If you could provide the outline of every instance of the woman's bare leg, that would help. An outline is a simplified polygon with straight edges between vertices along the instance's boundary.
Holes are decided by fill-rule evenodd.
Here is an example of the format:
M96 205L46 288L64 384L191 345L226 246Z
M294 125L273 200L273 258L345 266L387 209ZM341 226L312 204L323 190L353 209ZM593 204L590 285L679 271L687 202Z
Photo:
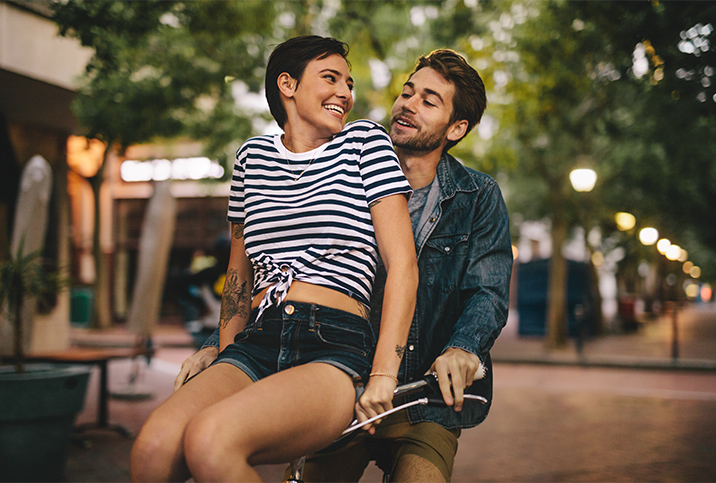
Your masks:
M325 447L337 438L352 420L355 395L353 384L348 374L333 366L321 363L310 363L277 373L213 405L191 420L184 437L186 460L192 475L197 481L257 481L261 479L252 467L261 464L287 462Z
M141 430L133 446L130 459L130 473L132 481L186 481L190 476L185 462L183 450L183 441L185 429L192 418L203 410L253 384L252 380L242 371L230 364L219 364L210 367L189 381L151 414Z

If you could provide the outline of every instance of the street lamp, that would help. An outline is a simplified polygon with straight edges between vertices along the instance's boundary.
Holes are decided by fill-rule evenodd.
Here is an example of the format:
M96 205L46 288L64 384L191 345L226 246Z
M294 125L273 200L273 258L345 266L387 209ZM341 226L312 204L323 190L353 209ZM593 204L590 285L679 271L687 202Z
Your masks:
M658 250L660 254L665 255L667 250L671 244L670 240L669 240L665 238L661 238L657 243L657 250Z
M570 181L575 191L582 192L588 192L592 190L596 184L597 176L596 172L591 169L584 168L582 169L575 169L571 171L569 175Z
M652 245L656 243L658 239L658 232L655 228L651 227L647 227L642 229L639 233L639 238L642 244L646 246Z
M631 213L623 212L618 212L615 216L615 222L616 220L618 230L623 231L627 231L632 229L636 225L636 221L635 217Z
M669 246L669 247L666 251L665 255L668 260L673 261L674 261L678 260L681 255L682 249L677 245L673 244Z
M592 191L596 183L597 175L595 171L591 169L575 169L570 172L569 177L572 186L575 191L584 193ZM582 354L583 349L585 325L584 316L584 307L579 303L575 308L575 316L577 320L577 328L576 347L578 354ZM585 242L587 241L589 230L589 224L591 216L591 200L587 198L587 212L586 220L582 223L585 231ZM594 267L594 263L591 256L589 256L590 263L590 274L595 277ZM584 243L588 254L590 252L589 243Z

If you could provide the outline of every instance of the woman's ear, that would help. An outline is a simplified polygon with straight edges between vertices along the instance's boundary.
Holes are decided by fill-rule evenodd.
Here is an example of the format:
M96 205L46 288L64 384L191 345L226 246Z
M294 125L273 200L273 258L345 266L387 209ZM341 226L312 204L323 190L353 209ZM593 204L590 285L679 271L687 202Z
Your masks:
M286 72L282 72L278 77L277 82L280 92L287 97L292 97L296 90L297 82L291 75Z
M464 137L467 131L468 124L468 120L458 120L451 125L448 129L446 138L450 141L458 141Z

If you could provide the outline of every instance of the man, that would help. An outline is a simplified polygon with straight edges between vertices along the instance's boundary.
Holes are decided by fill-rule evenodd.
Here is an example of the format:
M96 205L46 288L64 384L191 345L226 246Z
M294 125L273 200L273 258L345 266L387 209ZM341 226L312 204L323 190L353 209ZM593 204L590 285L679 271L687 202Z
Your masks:
M307 481L358 481L371 459L383 460L380 465L396 481L450 481L460 429L475 426L485 419L490 406L462 400L466 389L492 400L492 375L489 351L506 322L512 261L508 214L498 186L490 177L465 167L447 152L478 124L486 107L484 84L476 71L459 54L443 49L421 58L391 110L390 133L404 173L414 191L409 206L415 239L420 278L415 314L398 378L401 384L419 379L427 372L436 372L447 408L415 406L386 418L368 432L363 431L342 448L308 457L303 477ZM206 348L185 362L177 384L209 363L216 355L216 349ZM385 270L379 266L372 299L371 318L377 326L381 309ZM482 365L487 368L486 376L473 384Z

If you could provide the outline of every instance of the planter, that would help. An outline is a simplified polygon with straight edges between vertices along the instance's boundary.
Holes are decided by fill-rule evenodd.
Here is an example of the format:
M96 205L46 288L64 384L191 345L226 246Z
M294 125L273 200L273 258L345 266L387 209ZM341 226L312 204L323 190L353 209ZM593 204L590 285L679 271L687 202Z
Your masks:
M63 481L73 425L77 415L83 408L88 381L91 369L87 367L37 363L26 365L25 374L16 374L14 366L0 366L0 481Z

